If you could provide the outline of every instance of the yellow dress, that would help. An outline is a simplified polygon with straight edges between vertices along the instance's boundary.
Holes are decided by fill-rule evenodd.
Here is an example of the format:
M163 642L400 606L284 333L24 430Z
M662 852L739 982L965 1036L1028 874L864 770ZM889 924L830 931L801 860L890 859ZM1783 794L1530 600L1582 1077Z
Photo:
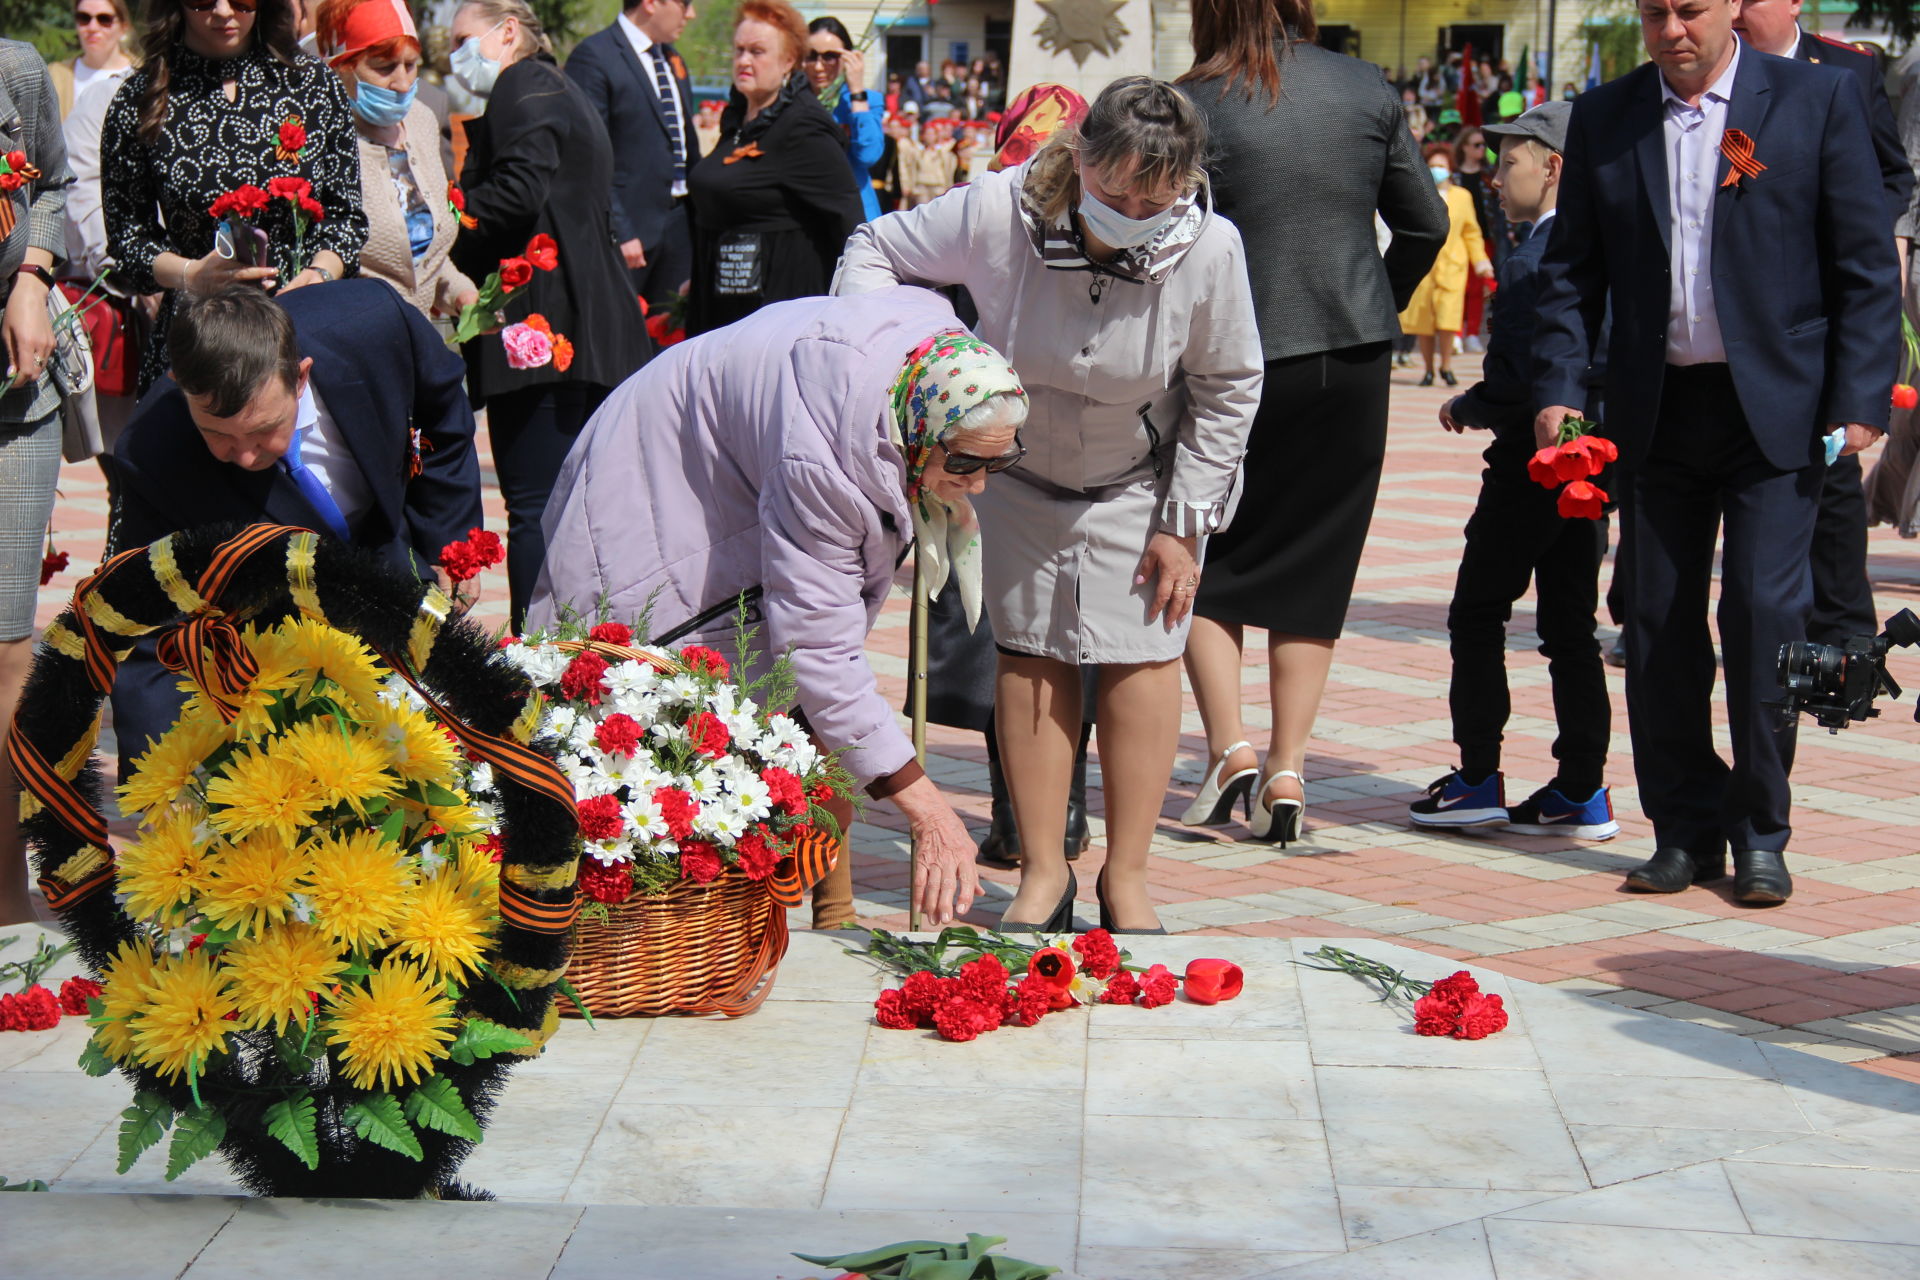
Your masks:
M1421 282L1399 320L1405 334L1424 336L1440 332L1458 333L1462 327L1466 290L1471 269L1488 260L1470 192L1450 182L1442 190L1450 220L1449 235L1428 275Z

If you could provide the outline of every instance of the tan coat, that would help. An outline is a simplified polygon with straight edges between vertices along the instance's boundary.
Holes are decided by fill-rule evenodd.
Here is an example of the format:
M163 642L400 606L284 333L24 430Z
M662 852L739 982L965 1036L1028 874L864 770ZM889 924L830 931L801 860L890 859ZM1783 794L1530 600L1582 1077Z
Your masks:
M362 199L368 223L368 237L360 258L360 274L387 281L422 314L456 314L454 299L476 285L448 261L448 254L459 228L447 196L448 180L442 165L438 124L430 109L416 101L403 123L405 147L421 194L434 215L434 238L417 266L410 250L403 205L391 173L386 148L361 134L358 139L362 180Z

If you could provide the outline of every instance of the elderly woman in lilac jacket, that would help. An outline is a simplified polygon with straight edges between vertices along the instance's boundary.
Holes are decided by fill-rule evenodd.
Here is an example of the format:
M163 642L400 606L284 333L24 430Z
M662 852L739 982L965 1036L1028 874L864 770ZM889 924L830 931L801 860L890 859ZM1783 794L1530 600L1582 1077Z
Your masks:
M532 603L530 627L550 626L563 606L591 613L602 600L617 619L648 613L651 633L719 644L732 640L736 599L749 592L770 653L791 652L800 710L819 744L834 751L871 796L890 800L908 817L921 844L920 879L913 888L924 914L942 925L970 908L978 889L973 843L954 811L924 774L864 658L864 646L910 540L917 538L935 591L951 583L971 619L980 607L979 537L968 495L982 490L986 474L1017 462L1027 396L1003 358L965 333L947 301L921 288L897 287L854 298L810 298L767 306L746 319L666 350L617 389L591 419L568 456L544 516L548 556ZM837 927L852 920L850 859L844 856L814 894L814 927Z

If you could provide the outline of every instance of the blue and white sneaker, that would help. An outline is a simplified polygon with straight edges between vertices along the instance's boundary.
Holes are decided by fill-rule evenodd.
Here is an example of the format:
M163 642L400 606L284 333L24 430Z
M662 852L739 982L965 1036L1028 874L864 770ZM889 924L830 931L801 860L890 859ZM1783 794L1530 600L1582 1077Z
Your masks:
M1602 786L1586 801L1573 801L1551 787L1542 787L1520 805L1513 808L1506 824L1507 829L1520 834L1560 835L1581 839L1608 840L1620 831L1611 806L1609 787Z
M1504 797L1504 775L1496 770L1479 784L1469 784L1459 771L1455 770L1429 785L1426 799L1414 802L1409 808L1409 818L1417 826L1454 828L1505 825L1509 816Z

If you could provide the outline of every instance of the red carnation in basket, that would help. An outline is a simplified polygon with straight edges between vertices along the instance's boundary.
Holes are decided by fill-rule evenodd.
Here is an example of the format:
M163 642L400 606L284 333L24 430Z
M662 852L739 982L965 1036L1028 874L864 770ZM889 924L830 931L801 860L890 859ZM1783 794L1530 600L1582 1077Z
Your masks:
M699 712L685 724L689 742L700 753L715 759L726 757L731 740L731 733L724 722L711 712Z
M680 854L680 866L683 874L696 883L703 884L709 883L718 878L724 869L724 863L717 849L713 844L702 841L686 841L681 843Z
M594 730L595 745L603 752L630 758L634 756L643 736L642 726L630 716L624 713L615 713L599 723Z
M671 836L676 842L690 839L693 829L692 823L699 811L699 806L690 793L684 789L676 787L663 787L654 791L653 800L660 809Z
M619 799L613 795L602 795L579 801L575 804L579 817L579 826L582 838L593 841L608 841L618 839L624 830L624 817L621 811Z
M772 804L783 813L796 816L806 814L810 808L801 779L789 770L771 766L761 771L760 778L768 788Z
M694 645L683 648L680 652L680 658L691 670L724 679L730 674L730 667L724 657L715 650L706 646Z
M72 977L62 983L59 993L59 1004L64 1013L77 1016L88 1014L88 1000L102 996L103 990L102 985L91 979L83 977Z
M589 629L589 639L618 646L631 646L634 637L631 628L618 622L604 622L595 625Z
M633 892L633 880L625 865L607 866L590 857L583 861L578 879L579 890L593 901L611 904L625 901Z
M583 651L574 657L562 673L561 686L563 695L569 700L584 700L590 705L598 705L610 689L603 679L609 665L604 657L592 651Z
M769 838L769 829L763 824L750 833L739 838L733 846L740 870L749 880L763 880L771 876L777 868L782 856Z
M824 805L834 799L837 793L831 784L823 779L809 787L807 792L808 798L813 804Z

